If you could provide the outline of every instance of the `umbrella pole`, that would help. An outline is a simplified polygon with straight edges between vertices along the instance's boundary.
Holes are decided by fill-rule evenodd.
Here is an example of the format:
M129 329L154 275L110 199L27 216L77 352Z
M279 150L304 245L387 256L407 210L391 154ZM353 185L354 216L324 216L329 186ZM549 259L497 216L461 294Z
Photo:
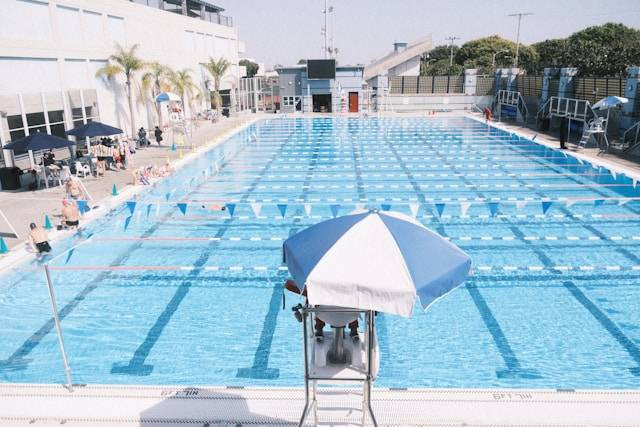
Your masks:
M365 386L365 395L366 403L369 415L374 426L378 426L371 404L371 393L373 377L372 373L373 351L373 344L375 332L374 317L374 312L370 310L367 313L367 339L368 343L367 356L367 376ZM365 423L365 413L363 410L363 427Z

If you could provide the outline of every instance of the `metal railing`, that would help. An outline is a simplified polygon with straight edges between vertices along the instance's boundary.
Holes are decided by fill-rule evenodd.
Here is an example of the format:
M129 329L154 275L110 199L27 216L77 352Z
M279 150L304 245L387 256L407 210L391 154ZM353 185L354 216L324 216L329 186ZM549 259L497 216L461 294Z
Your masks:
M523 96L519 91L499 90L495 97L495 104L502 104L511 105L516 107L520 113L522 117L524 122L526 123L529 114L527 106Z
M640 135L640 121L639 121L625 131L621 140L624 147L624 151L628 151L636 146L640 143L639 139Z
M537 118L541 119L551 115L570 118L570 119L581 120L587 123L599 117L592 107L590 102L586 100L552 96L541 106L536 115Z

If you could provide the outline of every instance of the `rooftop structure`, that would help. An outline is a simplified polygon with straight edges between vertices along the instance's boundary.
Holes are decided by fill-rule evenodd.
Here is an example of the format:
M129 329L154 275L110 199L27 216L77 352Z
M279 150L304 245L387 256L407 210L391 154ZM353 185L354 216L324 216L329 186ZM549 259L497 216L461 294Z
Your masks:
M371 87L380 87L383 83L383 88L388 86L387 78L398 76L418 76L420 71L420 56L432 49L432 43L431 36L409 44L404 42L395 42L393 51L381 58L373 61L365 67L363 77ZM379 81L379 77L384 77L384 82Z
M148 6L187 16L201 19L206 21L228 26L233 26L233 22L232 17L221 15L224 9L206 0L127 0L131 2Z

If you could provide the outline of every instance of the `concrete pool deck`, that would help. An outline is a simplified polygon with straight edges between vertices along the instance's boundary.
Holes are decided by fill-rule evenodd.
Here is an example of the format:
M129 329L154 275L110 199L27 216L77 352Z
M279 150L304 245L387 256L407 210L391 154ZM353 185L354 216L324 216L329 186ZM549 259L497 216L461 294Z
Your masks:
M29 222L35 222L41 225L44 223L44 215L48 215L54 227L60 222L61 214L61 200L67 195L63 186L52 186L34 191L0 191L0 207L23 239L4 239L10 249L21 245L27 233ZM134 186L132 172L138 167L150 165L161 166L168 160L177 167L178 160L191 158L192 149L186 147L175 151L171 151L171 143L167 135L163 146L152 145L139 150L129 158L131 163L127 170L108 170L103 177L98 178L90 177L81 179L92 199L92 204L105 204L107 200L111 200L112 188L114 184L120 194L131 188L148 188L140 185ZM256 115L241 114L230 118L224 118L215 123L211 123L207 121L199 121L193 132L192 142L196 151L211 148L248 124L267 116L262 114ZM0 219L0 231L9 231L4 221ZM151 139L154 145L155 140Z
M105 177L81 179L91 197L90 205L96 207L82 217L81 226L87 224L152 186L133 185L132 171L137 167L147 165L162 166L168 159L175 169L179 169L205 151L209 150L239 131L259 120L273 117L272 115L252 114L221 120L214 124L204 121L195 131L192 139L194 148L172 151L168 141L163 147L153 146L139 150L133 157L133 164L128 170L114 171L106 171ZM49 215L51 222L54 227L60 222L61 201L66 195L64 187L57 186L35 191L0 192L0 207L8 219L20 234L20 239L4 239L9 248L9 253L0 255L0 273L26 259L35 257L29 245L25 243L29 222L35 222L43 226L45 214ZM51 243L72 236L76 231L59 231L54 229L47 232ZM0 218L0 231L10 231L4 221ZM112 196L112 188L115 184L118 192L118 196Z
M297 425L304 405L304 388L248 388L149 386L77 386L72 393L57 385L9 385L0 385L0 426L85 426L89 427L126 426L226 426L257 425L284 426ZM447 389L395 389L373 388L372 403L379 425L390 426L573 426L640 426L640 391L608 390ZM320 425L359 425L361 420L361 389L321 389L318 398ZM312 416L306 425L312 425Z

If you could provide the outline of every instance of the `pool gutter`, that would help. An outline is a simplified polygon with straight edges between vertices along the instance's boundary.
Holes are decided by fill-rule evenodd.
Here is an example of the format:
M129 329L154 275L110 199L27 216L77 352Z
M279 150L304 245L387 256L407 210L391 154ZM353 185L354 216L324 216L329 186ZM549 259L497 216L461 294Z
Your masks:
M244 424L259 425L296 425L304 405L304 389L295 387L277 388L146 386L117 386L103 385L79 386L71 393L61 386L40 385L0 384L0 424L4 426L21 425L52 426L184 426L236 426ZM409 426L425 425L454 426L640 426L640 390L551 390L529 389L402 389L373 388L373 406L380 425ZM319 417L322 424L358 425L361 420L361 389L320 388L319 393Z

